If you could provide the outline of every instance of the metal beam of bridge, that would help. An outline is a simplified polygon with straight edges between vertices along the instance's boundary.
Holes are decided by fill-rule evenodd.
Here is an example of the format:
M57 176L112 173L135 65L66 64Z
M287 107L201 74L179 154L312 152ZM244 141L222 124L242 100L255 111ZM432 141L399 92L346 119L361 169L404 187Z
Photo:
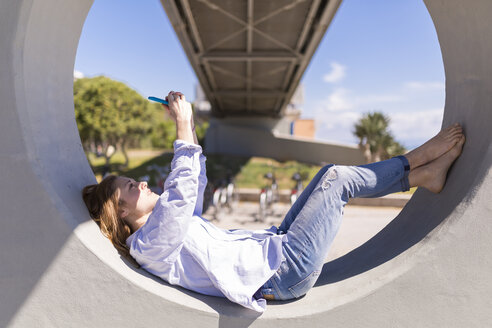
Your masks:
M273 0L265 1L243 0L161 0L163 5L204 91L212 106L212 115L216 117L239 116L252 116L281 117L295 90L310 60L336 12L342 0Z

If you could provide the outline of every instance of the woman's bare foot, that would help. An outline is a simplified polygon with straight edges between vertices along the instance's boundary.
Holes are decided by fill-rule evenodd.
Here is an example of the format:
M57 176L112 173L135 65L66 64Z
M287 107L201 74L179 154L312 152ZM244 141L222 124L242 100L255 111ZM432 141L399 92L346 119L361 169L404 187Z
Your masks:
M458 122L444 129L443 129L435 136L419 147L406 154L405 156L409 162L411 169L414 169L425 164L429 163L449 151L454 146L455 146L463 135L461 126Z
M463 145L465 141L465 137L463 135L454 146L447 152L440 157L429 163L410 172L409 179L410 186L417 186L425 188L434 193L439 193L443 188L445 184L448 170L452 164L461 154Z

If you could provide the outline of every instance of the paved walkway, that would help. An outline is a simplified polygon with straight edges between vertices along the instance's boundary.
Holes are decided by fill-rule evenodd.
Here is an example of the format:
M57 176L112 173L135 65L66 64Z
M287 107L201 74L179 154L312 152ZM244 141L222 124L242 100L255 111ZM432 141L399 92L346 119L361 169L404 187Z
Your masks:
M397 216L401 209L396 207L379 207L346 205L345 213L341 228L335 239L326 260L330 260L342 256L367 241ZM256 221L259 203L249 202L240 202L237 207L232 213L227 213L227 209L219 218L219 220L214 219L214 209L210 208L204 216L218 226L227 229L263 229L274 225L278 226L287 212L290 206L287 204L274 204L272 213L267 218L264 223Z

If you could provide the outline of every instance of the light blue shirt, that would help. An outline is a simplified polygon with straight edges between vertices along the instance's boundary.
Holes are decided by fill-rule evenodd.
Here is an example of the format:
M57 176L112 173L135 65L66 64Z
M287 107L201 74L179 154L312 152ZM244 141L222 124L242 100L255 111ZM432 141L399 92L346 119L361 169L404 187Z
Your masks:
M224 297L246 307L262 313L266 308L266 300L256 299L252 296L279 268L282 258L282 240L287 235L277 235L275 227L265 230L250 231L246 230L227 230L218 228L202 217L203 195L207 182L204 156L200 146L177 139L174 143L174 157L171 164L171 171L165 183L164 190L146 223L129 237L126 242L130 249L130 254L144 269L168 282L203 294Z

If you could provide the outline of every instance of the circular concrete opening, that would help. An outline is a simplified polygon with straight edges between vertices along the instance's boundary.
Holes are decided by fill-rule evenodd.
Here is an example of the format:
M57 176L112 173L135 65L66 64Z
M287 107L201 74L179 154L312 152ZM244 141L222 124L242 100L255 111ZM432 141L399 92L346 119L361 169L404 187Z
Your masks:
M391 232L393 226L403 226L407 225L396 218L395 221L391 221L388 226L371 238L366 235L361 237L362 241L352 245L357 245L352 252L325 264L322 275L310 295L319 292L325 293L326 288L332 289L332 285L339 283L343 285L345 281L353 281L347 284L352 284L352 289L354 285L359 284L358 288L354 288L352 295L344 297L347 299L353 299L368 292L369 289L374 289L373 285L368 289L364 282L360 281L359 275L364 274L385 263L409 247L402 240ZM386 277L379 277L380 285L392 279L398 275L398 269L392 268L386 275ZM152 284L151 291L172 300L180 299L184 296L179 293L169 297L169 290L165 289L165 294L156 291L154 284ZM134 276L133 281L147 288L148 279L142 277ZM93 245L96 241L90 238L86 241L94 251L100 253L102 249L96 249ZM128 273L121 267L117 270L127 277ZM87 238L86 232L78 235L83 239ZM182 303L190 306L189 300L186 300ZM331 306L339 305L343 303L334 302ZM157 279L152 279L154 282L163 283ZM371 253L373 256L366 256ZM107 247L107 243L102 243ZM149 274L144 275L149 278ZM339 15L343 15L342 11ZM96 48L94 52L97 53Z
M7 70L2 76L1 96L9 105L3 115L10 115L10 120L2 135L10 167L14 167L20 158L33 170L33 188L26 190L25 197L38 197L42 185L44 202L38 202L50 210L43 212L47 223L54 217L61 219L51 226L53 234L62 223L73 228L77 237L93 254L83 253L85 249L80 248L73 254L87 260L94 254L103 262L142 289L142 300L151 292L169 301L176 313L187 313L190 308L197 310L194 314L206 312L238 316L243 315L241 309L221 299L203 296L171 287L125 264L91 221L80 197L80 191L83 186L95 181L82 149L74 120L72 86L74 58L81 29L90 6L91 1L22 1L3 4L0 21L2 40L11 48L6 57L0 57L1 67ZM471 139L476 141L470 151L463 154L444 191L438 196L419 190L397 218L369 241L345 256L326 264L317 285L307 297L292 303L271 307L262 318L291 318L324 312L359 299L391 281L412 267L438 244L443 221L449 216L456 218L464 209L455 210L465 197L474 193L490 165L487 155L488 143L487 115L483 109L488 105L489 83L483 76L490 76L488 62L476 54L474 62L466 61L469 49L481 48L485 54L491 52L489 45L480 41L490 28L484 28L485 24L473 19L466 19L487 11L480 11L480 6L461 8L454 13L441 2L429 0L431 12L439 34L448 81L448 89L444 125L457 121L467 122ZM464 33L454 26L455 22L463 24ZM39 210L35 216L31 222L39 222ZM462 43L453 42L459 35ZM451 24L448 17L457 16ZM24 142L17 148L18 139ZM470 108L468 113L460 108ZM326 301L326 295L333 296ZM182 309L174 304L184 305ZM15 140L7 140L12 135Z
M359 60L353 60L346 74L348 78L360 80L359 84L371 85L377 75L380 80L391 80L398 81L399 87L388 91L381 87L365 92L358 89L352 91L350 86L346 86L343 79L335 84L325 83L324 87L329 94L328 99L342 89L353 96L367 100L357 103L362 109L355 108L342 110L327 105L323 118L317 118L316 122L323 122L327 117L331 122L336 121L346 122L344 118L362 114L371 108L386 113L394 123L396 115L396 125L391 127L392 132L400 132L394 138L400 141L400 135L407 138L410 130L416 136L409 142L404 143L409 149L436 133L440 128L444 103L444 91L439 87L444 84L442 73L434 73L432 81L429 76L419 77L422 70L419 66L430 66L433 59L438 71L443 71L439 45L430 17L423 3L416 1L404 7L410 11L395 10L391 5L378 17L361 16L354 6L364 7L359 3L343 3L330 27L328 34L319 46L318 54L313 59L309 70L305 75L304 81L309 80L313 74L326 68L327 59L319 53L334 53L333 57L346 58L351 52L361 54ZM78 50L78 61L81 53L86 55L82 58L92 57L96 53L108 58L124 67L131 66L131 62L120 62L117 58L125 45L136 44L138 53L156 52L150 45L138 44L138 39L129 34L127 30L117 28L118 24L124 24L128 19L123 5L117 13L110 13L119 17L117 22L107 21L113 27L107 31L100 31L91 17L97 17L103 10L101 3L95 3L84 26ZM378 212L375 208L353 207L348 206L340 231L326 259L333 260L361 245L372 237L397 216L400 210L394 207L385 207ZM421 40L423 52L417 61L415 52L406 53L398 47L407 50L401 43L383 48L395 42L395 35L409 33L404 30L412 30L412 38ZM340 53L336 51L346 43L339 32L351 24L355 26L349 34L350 43L356 45ZM101 45L99 41L92 45L84 41L97 34L98 40L102 37L107 40L125 40L123 42ZM282 206L267 223L278 225L287 210ZM418 105L414 103L406 106L422 110L416 111L390 111L401 107L401 102L415 102L419 96ZM107 72L101 70L101 64L95 64L96 68L89 70L103 72L107 75L117 77L115 68L109 68ZM148 64L139 62L139 69L153 75L151 60ZM356 142L352 135L353 120L349 125L341 124L350 138L350 142ZM162 12L162 17L148 16L148 26L156 26L155 19L167 19ZM307 116L312 116L311 103L306 103ZM437 99L429 105L429 91ZM88 67L87 60L81 59L81 67ZM391 29L387 28L396 21L399 25ZM237 226L224 224L220 227L237 228ZM244 228L248 221L244 219L240 224ZM183 64L173 59L173 63L178 66ZM326 129L326 126L318 124L318 129ZM160 33L175 33L170 30L164 30ZM384 71L384 66L389 66L393 69ZM244 210L252 216L251 211L249 207ZM442 108L430 112L428 108ZM419 133L425 133L425 137L419 137ZM425 62L423 58L432 58ZM394 70L406 67L398 72ZM393 99L405 99L395 102ZM432 124L423 124L429 120ZM163 40L170 37L163 35ZM353 204L360 204L360 199ZM342 61L337 64L344 66ZM362 73L360 67L365 67ZM403 18L405 22L398 22ZM338 129L335 134L340 135Z
M338 306L362 296L397 277L411 266L412 254L407 254L404 266L393 259L420 241L432 229L424 230L417 226L416 221L408 220L408 209L404 211L379 232L374 235L369 241L365 242L369 238L366 234L361 237L361 242L352 244L360 247L345 255L325 264L322 274L315 287L305 299L296 302L297 311L293 312L291 307L284 304L280 307L275 307L278 312L288 311L290 316L306 315L314 310L310 307L312 298L322 297L328 293L343 291L344 297L325 303L324 310ZM169 287L160 281L151 278L153 282L149 284L149 275L141 276L132 274L130 279L145 289L171 300L189 306L194 306L198 309L203 309L202 304L190 301L190 297L185 297L181 292ZM128 278L129 272L112 258L115 252L106 250L107 256L101 256L102 247L112 247L107 243L99 241L99 247L94 246L95 242L93 237L88 238L88 232L78 234L81 239L86 241L86 245L102 258L106 262L112 263L113 267ZM217 299L204 297L205 303L215 302ZM373 283L375 274L378 278L378 283ZM408 234L413 229L416 233ZM272 316L279 315L271 313Z

